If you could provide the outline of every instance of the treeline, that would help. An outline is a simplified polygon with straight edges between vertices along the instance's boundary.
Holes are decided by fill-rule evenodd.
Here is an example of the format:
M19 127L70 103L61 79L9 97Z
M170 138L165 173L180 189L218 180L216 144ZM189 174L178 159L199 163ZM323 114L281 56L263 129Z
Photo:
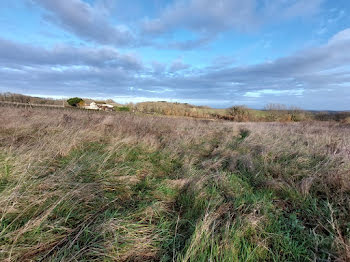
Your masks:
M0 101L12 102L17 103L39 104L42 105L50 105L69 106L69 104L67 99L56 99L48 98L36 97L19 94L7 92L5 93L0 93ZM115 105L120 105L111 99L103 100L97 100L86 98L82 99L83 100L85 104L90 104L91 102L102 103L109 103Z
M45 98L28 96L20 94L11 93L7 92L8 93L0 93L0 101L4 101L18 103L38 104L43 105L57 105L61 106L63 105L67 105L66 101L63 99L59 99Z

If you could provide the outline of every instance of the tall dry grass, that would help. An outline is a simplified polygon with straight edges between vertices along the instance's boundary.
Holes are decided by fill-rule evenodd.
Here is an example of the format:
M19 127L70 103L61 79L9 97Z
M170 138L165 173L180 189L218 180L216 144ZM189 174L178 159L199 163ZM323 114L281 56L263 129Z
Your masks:
M237 123L135 115L126 113L114 115L87 111L68 111L52 109L26 109L5 107L0 109L0 175L0 258L4 261L290 261L350 261L350 219L348 215L350 210L350 126L325 122L299 123Z

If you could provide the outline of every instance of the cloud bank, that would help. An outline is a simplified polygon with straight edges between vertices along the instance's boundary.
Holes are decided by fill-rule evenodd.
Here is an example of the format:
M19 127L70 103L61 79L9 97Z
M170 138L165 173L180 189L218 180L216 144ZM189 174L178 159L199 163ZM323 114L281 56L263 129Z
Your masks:
M63 94L67 92L108 97L112 97L116 94L124 96L153 97L161 97L169 99L196 99L209 100L215 96L216 106L224 106L239 101L253 104L255 98L267 95L274 97L281 95L297 100L303 96L312 96L315 101L320 101L325 94L338 94L337 98L342 102L337 102L338 108L346 106L346 99L350 98L350 92L343 87L350 85L350 29L346 29L331 37L328 43L321 46L307 49L297 52L292 55L272 61L248 66L231 66L219 67L211 65L203 68L198 68L185 64L179 59L167 65L159 64L145 65L138 56L121 54L113 48L105 47L94 49L87 47L80 47L58 46L52 49L46 49L26 44L20 44L0 39L0 87L4 89L14 85L18 92L29 91L36 93L45 90L52 94Z
M139 19L132 28L124 24L112 25L110 14L107 9L113 6L110 1L100 0L94 6L82 0L62 0L58 1L46 0L31 0L47 11L44 17L48 21L61 27L68 32L73 34L80 38L100 44L108 44L120 47L127 46L131 47L149 45L169 49L178 49L187 50L206 45L213 41L220 33L231 30L236 30L242 32L255 30L266 24L274 23L299 17L309 17L318 12L323 0L293 0L289 1L277 0L266 1L262 0L220 0L215 2L208 0L175 0L162 9L158 17ZM180 29L187 30L193 34L194 39L179 41L174 40L162 45L158 40L165 36L173 33ZM123 15L116 13L116 18ZM117 9L120 14L123 9Z
M185 56L194 54L197 48L205 46L201 51L213 52L208 46L222 34L234 31L244 34L254 33L264 27L298 19L308 19L319 13L325 1L321 0L248 0L244 1L232 0L221 0L214 2L207 0L175 0L163 5L149 17L143 16L128 24L118 19L118 13L122 12L119 2L104 0L85 1L81 0L28 0L39 10L42 18L77 38L76 42L68 43L61 39L48 47L7 39L0 36L0 91L9 91L30 94L43 94L55 96L74 95L96 97L118 97L123 100L141 99L183 101L208 104L217 107L224 107L236 104L244 104L255 107L262 107L265 103L274 102L292 104L311 109L347 109L350 96L350 27L328 37L329 40L281 57L258 63L239 64L239 60L231 55L219 55L210 63L189 63ZM143 48L150 48L156 53L161 48L178 54L159 62L156 57L147 60L142 56ZM182 30L191 34L189 38L183 37ZM173 49L192 50L187 52L180 52ZM117 2L119 8L114 9ZM153 5L158 0L152 0Z

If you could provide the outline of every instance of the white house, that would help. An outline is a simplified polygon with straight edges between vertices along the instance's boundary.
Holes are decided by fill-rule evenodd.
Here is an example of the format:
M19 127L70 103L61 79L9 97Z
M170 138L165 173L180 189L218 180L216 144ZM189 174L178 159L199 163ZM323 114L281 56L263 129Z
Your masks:
M91 102L89 106L86 106L83 108L87 109L96 110L100 110L100 108L98 106L95 102Z
M86 109L95 110L96 110L113 111L114 107L113 105L107 104L98 104L94 102L93 102L88 106L83 107Z

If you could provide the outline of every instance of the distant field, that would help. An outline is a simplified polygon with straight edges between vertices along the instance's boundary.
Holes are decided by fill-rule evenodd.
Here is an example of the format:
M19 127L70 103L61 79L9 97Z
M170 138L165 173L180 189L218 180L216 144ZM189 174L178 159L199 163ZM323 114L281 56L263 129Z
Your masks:
M149 116L124 113L102 114L92 111L28 108L0 107L0 261L253 261L350 261L350 125L332 122L249 123Z

